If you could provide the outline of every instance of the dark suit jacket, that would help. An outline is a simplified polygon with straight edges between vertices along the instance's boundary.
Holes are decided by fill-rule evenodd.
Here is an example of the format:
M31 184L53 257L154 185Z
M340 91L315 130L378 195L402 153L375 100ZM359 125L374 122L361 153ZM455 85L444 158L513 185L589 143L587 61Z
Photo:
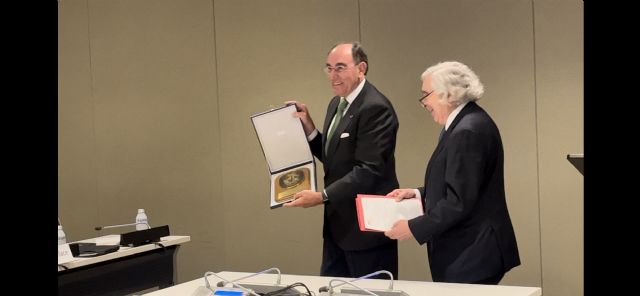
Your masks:
M383 195L399 187L396 175L394 155L397 131L399 126L396 114L389 100L372 85L367 80L360 93L350 105L335 131L326 154L324 147L328 128L335 114L340 97L334 97L328 106L322 134L317 135L309 144L313 153L324 165L324 184L329 200L325 205L324 216L323 237L333 239L342 250L364 250L387 243L396 243L379 232L363 232L359 230L355 202L356 194L374 194Z
M409 220L409 227L420 244L427 243L430 267L434 281L467 283L485 279L498 274L503 273L520 264L519 255L514 232L505 201L503 157L503 148L498 128L488 114L474 102L469 102L456 117L439 143L430 159L426 170L424 187L419 188L425 203L425 215Z

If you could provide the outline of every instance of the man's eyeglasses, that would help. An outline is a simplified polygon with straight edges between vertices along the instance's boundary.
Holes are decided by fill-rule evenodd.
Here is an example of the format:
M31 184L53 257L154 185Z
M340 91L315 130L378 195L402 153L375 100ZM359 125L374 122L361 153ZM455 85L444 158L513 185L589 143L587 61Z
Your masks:
M323 69L326 74L330 74L333 72L335 72L337 74L343 73L345 71L350 67L346 65L338 65L334 67L326 65Z
M421 96L418 101L420 105L421 106L426 109L427 109L426 103L425 105L423 102L424 98L425 99L435 91L433 90L430 92L425 92L423 91Z

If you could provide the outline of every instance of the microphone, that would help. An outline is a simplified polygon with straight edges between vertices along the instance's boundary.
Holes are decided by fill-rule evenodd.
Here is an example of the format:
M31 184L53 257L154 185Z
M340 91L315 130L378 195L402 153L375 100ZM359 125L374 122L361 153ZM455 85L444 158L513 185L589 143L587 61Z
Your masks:
M211 288L211 286L208 280L208 276L214 276L224 281L224 282L231 283L234 288L237 288L251 295L256 296L260 296L260 295L238 284L233 281L230 281L220 276L213 272L208 271L204 274L205 286L208 289L214 292L215 294L215 290Z
M115 225L103 226L99 226L95 227L95 230L98 231L105 229L112 228L116 228L130 226L134 226L140 224L146 225L149 230L151 228L149 224L146 222L137 222L135 223L125 224Z
M384 270L380 270L375 272L374 272L354 279L350 281L349 282L340 280L335 280L343 283L341 283L333 286L331 285L332 281L331 280L328 286L323 286L319 288L319 292L329 292L331 295L333 292L333 288L335 288L346 284L363 290L365 290L361 288L352 283L362 279L367 279L372 277L383 273L388 275L390 279L390 282L388 290L393 290L393 283L394 279L392 274L388 271ZM366 290L364 291L371 293L370 291Z
M275 283L255 283L243 282L241 286L258 294L263 295L303 295L291 285L281 285L281 273L279 269L275 267L273 267L259 272L253 273L230 281L226 280L220 281L215 285L219 288L223 288L231 284L235 287L240 286L238 283L249 278L264 274L277 274L277 279L276 277Z
M354 287L357 288L357 291L361 291L365 293L368 295L378 296L378 294L376 294L369 290L361 287L352 282L355 282L353 281L349 281L349 282L339 279L331 279L329 283L329 295L333 295L333 288L337 286L344 285L349 285ZM337 285L332 285L333 282L341 282L341 284Z
M277 274L278 276L277 275L276 285L280 285L281 281L281 272L278 268L274 267L271 268L267 269L259 272L253 273L243 277L235 279L229 282L230 281L221 281L217 283L218 288L219 287L224 287L226 284L231 283L239 282L240 281L249 278L262 274Z

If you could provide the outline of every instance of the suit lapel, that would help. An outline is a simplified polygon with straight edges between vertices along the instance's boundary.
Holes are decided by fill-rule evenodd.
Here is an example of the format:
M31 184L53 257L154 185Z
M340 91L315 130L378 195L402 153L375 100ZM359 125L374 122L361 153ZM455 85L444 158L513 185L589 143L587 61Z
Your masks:
M335 96L331 101L328 107L326 117L323 125L322 138L322 152L324 155L323 159L326 159L325 149L327 138L328 130L331 122L336 113L337 105L339 104L340 98L339 96Z
M428 163L426 172L425 177L425 181L429 175L431 165L434 160L439 154L443 149L448 138L448 135L452 132L463 117L477 109L477 104L474 102L469 102L458 114L449 127L444 133L442 138L439 142L430 159Z
M350 106L345 114L334 132L332 139L329 139L329 146L326 152L331 155L337 148L340 140L340 136L350 124L354 116L354 112L353 112L352 108L357 106Z
M332 99L328 107L328 108L324 124L323 125L323 136L325 136L325 139L331 122L336 112L337 106L339 103L340 98L341 97L337 96L333 98Z
M332 139L327 139L329 142L329 146L327 150L327 154L332 155L338 147L340 136L346 129L350 125L352 120L359 110L363 102L367 92L369 85L368 81L366 81L362 89L358 95L350 105L335 130ZM324 130L328 130L328 127L335 114L337 106L337 102L339 102L339 96L335 103L332 102L331 117L327 118ZM329 124L326 123L328 121Z

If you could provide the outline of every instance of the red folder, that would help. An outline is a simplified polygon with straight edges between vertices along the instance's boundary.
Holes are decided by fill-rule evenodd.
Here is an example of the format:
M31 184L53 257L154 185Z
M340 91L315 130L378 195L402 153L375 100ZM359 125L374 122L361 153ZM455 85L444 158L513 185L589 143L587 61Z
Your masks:
M363 197L378 197L385 198L384 196L380 196L366 195L358 194L356 200L356 205L358 221L360 230L363 231L369 231L380 232L382 231L368 229L365 227L364 220L364 215L362 207L362 201Z

